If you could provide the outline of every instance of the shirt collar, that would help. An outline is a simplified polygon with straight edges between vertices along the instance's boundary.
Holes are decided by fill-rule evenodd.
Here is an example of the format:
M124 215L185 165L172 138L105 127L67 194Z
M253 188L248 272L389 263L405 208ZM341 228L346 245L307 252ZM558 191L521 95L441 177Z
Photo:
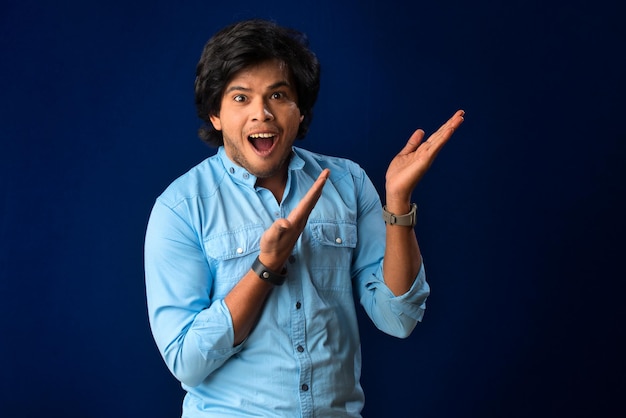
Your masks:
M256 183L257 177L249 172L245 169L232 161L227 155L223 146L220 146L217 153L217 156L221 161L226 172L235 182L244 184L250 187L254 187ZM292 157L289 163L288 169L290 172L294 170L299 170L303 168L305 163L296 151L296 147L292 147Z

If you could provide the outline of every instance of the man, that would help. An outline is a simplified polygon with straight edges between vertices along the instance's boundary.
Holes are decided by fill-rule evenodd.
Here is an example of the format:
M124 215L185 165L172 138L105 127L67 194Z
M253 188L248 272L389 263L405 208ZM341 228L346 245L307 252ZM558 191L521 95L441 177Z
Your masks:
M210 144L219 146L218 152L172 183L154 204L147 230L145 252L148 311L153 334L166 364L187 391L183 405L183 417L287 416L359 417L365 400L359 381L361 369L360 345L353 293L373 321L382 331L398 337L407 337L421 318L429 291L414 230L416 206L411 204L411 193L445 143L463 120L463 111L459 111L424 143L424 132L418 129L391 163L386 174L386 207L382 209L379 197L364 171L352 161L315 154L292 145L307 132L319 86L319 63L300 34L260 19L236 23L217 33L205 47L197 68L196 101L199 116L206 122L199 135Z

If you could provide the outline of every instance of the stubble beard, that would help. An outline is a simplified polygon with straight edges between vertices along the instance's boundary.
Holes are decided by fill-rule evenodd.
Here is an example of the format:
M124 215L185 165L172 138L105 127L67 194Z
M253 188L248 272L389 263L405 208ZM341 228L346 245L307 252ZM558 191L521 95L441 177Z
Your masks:
M250 174L254 175L257 179L265 179L270 178L274 176L279 175L285 170L291 158L291 152L287 153L280 159L278 163L264 170L255 170L242 153L237 148L232 158L235 163L247 170Z

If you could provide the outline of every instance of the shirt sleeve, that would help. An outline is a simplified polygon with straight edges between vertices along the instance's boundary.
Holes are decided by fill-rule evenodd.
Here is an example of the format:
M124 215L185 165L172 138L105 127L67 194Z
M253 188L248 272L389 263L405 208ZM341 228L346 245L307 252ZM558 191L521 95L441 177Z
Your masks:
M147 227L145 243L145 273L148 313L151 329L159 350L168 367L177 379L187 386L197 386L213 371L241 349L241 345L234 347L234 335L231 315L223 300L210 300L210 293L213 277L205 256L197 228L180 213L188 213L190 209L176 210L158 199L153 208Z
M425 273L423 263L411 288L403 295L395 296L382 280L382 266L377 274L371 276L369 280L364 282L364 289L361 295L360 301L368 314L377 327L388 334L400 338L406 338L411 334L417 323L421 321L426 307L425 303L430 291L429 286L425 279Z
M400 338L408 337L418 322L422 320L425 308L425 302L430 293L430 289L426 279L423 263L410 289L403 295L395 296L385 283L383 275L383 261L385 246L385 225L382 216L382 206L378 195L373 185L367 176L363 174L359 197L358 234L358 242L353 270L357 295L360 302L366 312L377 328L390 335Z

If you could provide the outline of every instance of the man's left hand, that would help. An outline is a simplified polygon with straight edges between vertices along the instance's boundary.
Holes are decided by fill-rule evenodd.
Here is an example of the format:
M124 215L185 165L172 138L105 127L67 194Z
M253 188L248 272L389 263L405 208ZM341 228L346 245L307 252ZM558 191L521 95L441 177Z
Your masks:
M386 175L386 197L388 207L396 206L403 207L410 201L412 192L431 165L441 149L464 120L464 110L458 110L453 116L425 141L423 139L425 134L422 129L416 130L410 138L405 146L389 165Z

